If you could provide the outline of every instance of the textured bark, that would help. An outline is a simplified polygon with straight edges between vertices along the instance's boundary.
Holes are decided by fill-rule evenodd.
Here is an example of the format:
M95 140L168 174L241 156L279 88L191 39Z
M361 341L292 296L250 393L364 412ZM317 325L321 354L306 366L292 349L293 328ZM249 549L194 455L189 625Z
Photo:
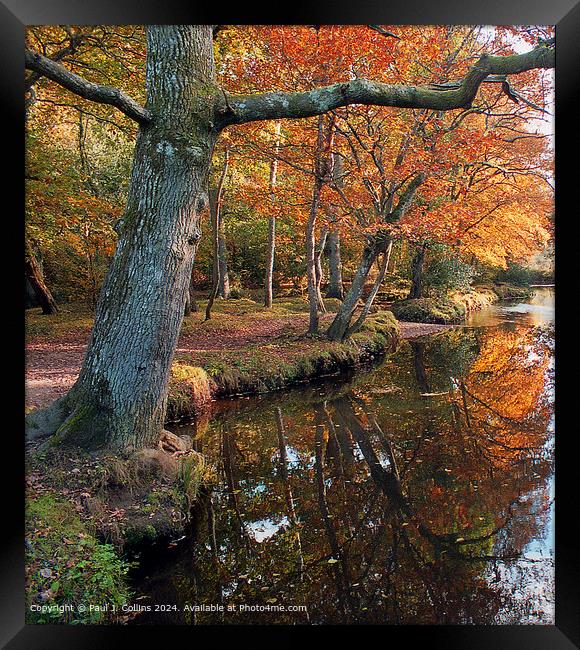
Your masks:
M211 28L207 26L150 26L147 31L147 109L154 117L149 125L141 128L138 135L126 211L118 227L119 242L97 304L95 324L78 380L66 396L47 409L32 413L27 420L30 435L57 433L57 439L88 447L130 448L154 444L164 425L167 387L173 355L182 320L195 252L200 237L199 216L207 202L205 191L214 142L212 85L214 74Z
M227 247L223 215L220 210L220 214L218 226L218 254L219 276L218 297L228 300L230 296L230 286L228 270L227 253Z
M51 293L45 283L41 269L32 251L27 247L25 263L25 277L33 291L36 299L42 309L42 313L46 315L52 315L58 312L57 305Z
M362 295L365 283L372 265L380 253L390 249L392 239L384 232L379 231L375 237L368 237L360 263L350 288L347 294L327 332L327 337L334 341L340 341L347 337L351 320L357 305ZM383 221L389 224L398 222L411 206L418 188L426 180L426 175L421 172L414 177L409 183L398 199L396 207L383 217ZM356 327L362 326L362 320Z
M332 181L333 166L334 160L331 150L333 142L335 127L335 118L331 117L326 124L325 116L321 115L318 120L317 140L314 163L314 181L311 205L306 231L306 255L309 305L309 334L314 334L318 332L318 311L325 311L324 304L317 277L317 250L315 233L317 216L322 189L325 183Z
M317 287L316 270L316 243L315 230L316 220L320 199L321 191L323 183L319 178L316 178L314 184L310 211L307 223L306 236L306 253L308 288L309 310L309 326L308 333L313 334L318 332L319 319L318 315L319 309L319 292Z
M129 117L141 124L148 124L152 118L151 112L145 108L141 107L137 102L117 88L92 83L69 71L58 63L30 50L25 50L25 68L32 70L39 76L45 76L76 94L89 100L114 106Z
M273 275L275 254L276 232L276 216L269 216L266 268L264 287L264 306L271 309L273 300Z
M115 106L141 125L137 138L126 212L116 228L120 239L96 308L95 324L78 380L69 393L44 410L35 412L27 417L27 431L31 436L58 433L57 439L89 447L131 448L151 444L157 439L164 423L168 379L183 315L187 290L199 236L199 215L207 203L206 190L210 159L218 132L230 124L261 120L317 116L349 103L446 110L470 106L481 83L491 74L511 75L535 68L554 68L555 52L548 43L522 55L481 57L461 82L424 87L382 84L359 79L301 93L268 93L232 98L215 85L211 26L160 25L147 28L147 101L144 108L118 89L90 83L40 54L26 51L25 68L48 78L86 99ZM314 285L314 226L309 247L309 281ZM372 264L377 251L366 248L365 254ZM318 204L314 201L312 214L315 221ZM347 312L353 303L345 299Z
M416 249L413 256L411 264L411 287L407 299L417 299L423 297L423 270L427 245L425 244L420 244Z
M266 308L271 308L273 299L273 274L275 254L276 234L276 218L273 214L269 219L267 253L264 288L265 295L264 304ZM280 142L281 122L277 121L275 127L275 140L274 157L271 162L269 183L270 197L273 204L275 201L275 190L277 183L277 179L278 161L277 157L279 150Z
M326 298L337 298L343 301L344 295L344 289L342 277L342 268L340 248L340 234L338 230L331 230L328 235L326 248L328 256L329 272L329 282L326 294Z
M552 47L540 46L527 53L505 56L495 56L483 55L470 69L462 81L450 84L437 84L425 86L392 85L361 79L335 84L305 92L290 93L286 92L276 92L239 96L226 96L220 98L221 108L219 118L219 129L229 125L261 120L310 117L322 114L339 107L354 104L389 106L403 108L424 108L438 110L449 110L470 107L482 82L490 75L502 75L517 74L534 68L553 68L555 63L555 51Z

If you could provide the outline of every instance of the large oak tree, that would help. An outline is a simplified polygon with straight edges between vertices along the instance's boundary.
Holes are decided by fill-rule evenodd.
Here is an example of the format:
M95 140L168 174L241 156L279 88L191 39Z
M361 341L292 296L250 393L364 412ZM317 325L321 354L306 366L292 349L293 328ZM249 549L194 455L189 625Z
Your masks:
M126 210L117 227L119 238L117 248L97 305L95 323L79 378L69 392L50 406L28 416L28 430L31 435L56 435L56 439L91 448L106 446L116 449L129 449L155 443L164 424L169 372L180 328L196 250L200 237L199 218L207 203L207 181L213 149L220 132L227 126L261 120L311 117L348 104L371 104L403 108L428 108L446 111L470 106L482 82L491 75L510 75L536 68L554 67L553 44L544 44L524 54L505 56L482 56L459 83L435 87L386 84L360 78L303 92L278 92L231 96L216 84L212 42L214 26L162 25L147 27L146 87L147 97L144 107L119 89L89 82L39 53L27 50L25 57L26 68L53 81L86 99L114 106L139 124Z

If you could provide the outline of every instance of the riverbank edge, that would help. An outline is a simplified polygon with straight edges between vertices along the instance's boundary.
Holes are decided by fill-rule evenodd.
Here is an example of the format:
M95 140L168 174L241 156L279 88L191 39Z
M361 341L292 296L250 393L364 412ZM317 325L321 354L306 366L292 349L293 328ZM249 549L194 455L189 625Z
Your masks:
M27 476L34 479L32 488L28 485L26 534L27 538L27 605L65 605L72 590L78 603L90 597L90 579L98 571L111 590L109 597L117 606L130 602L132 596L128 574L131 558L141 553L172 546L187 533L203 503L204 495L212 483L212 468L206 466L204 458L192 450L191 440L164 431L162 443L155 449L145 449L122 458L109 455L90 454L75 448L53 448L27 453ZM215 373L211 375L202 367L179 363L170 385L169 402L173 409L172 416L189 417L208 407L210 401L240 394L255 394L277 390L325 376L349 371L397 350L401 339L399 324L390 311L380 311L369 316L362 330L345 343L331 343L322 337L310 339L309 350L288 364L278 365L259 375ZM27 623L81 623L126 622L111 612L94 612L90 615L56 609L52 616L33 614L28 608ZM79 572L58 561L73 548L84 568ZM481 308L485 303L480 299L470 303L470 309ZM465 294L455 299L465 301Z
M399 321L408 322L417 322L437 324L456 325L461 324L470 314L499 301L508 301L529 298L533 293L533 289L529 287L511 285L506 283L499 283L491 285L477 285L465 291L458 291L450 292L446 297L433 297L403 300L391 305L392 312Z
M169 384L167 422L174 422L197 416L209 407L212 401L243 395L255 395L279 390L327 376L345 373L396 350L401 339L400 328L396 319L390 311L379 311L368 316L361 330L344 342L331 342L322 335L315 337L302 337L292 343L304 346L304 351L289 359L272 356L257 367L247 368L242 362L238 367L238 358L228 367L189 365L182 360L174 363Z
M125 622L113 611L79 612L64 608L73 593L77 603L91 598L92 577L97 573L109 587L108 598L118 609L132 600L128 575L132 557L173 545L188 532L213 481L212 468L206 464L204 457L193 450L191 439L164 430L158 446L119 456L105 453L90 453L78 448L54 446L30 448L27 453L27 516L26 520L27 560L26 598L28 623L80 623ZM240 394L277 390L325 376L349 371L397 350L400 340L400 327L391 312L380 311L369 316L363 328L345 343L332 343L321 337L310 337L305 351L288 363L275 363L257 376L240 371L210 375L203 367L179 364L170 384L169 401L172 416L189 417L207 408L210 401ZM82 569L67 566L66 554L81 562ZM51 613L32 611L31 606L40 607L54 606Z

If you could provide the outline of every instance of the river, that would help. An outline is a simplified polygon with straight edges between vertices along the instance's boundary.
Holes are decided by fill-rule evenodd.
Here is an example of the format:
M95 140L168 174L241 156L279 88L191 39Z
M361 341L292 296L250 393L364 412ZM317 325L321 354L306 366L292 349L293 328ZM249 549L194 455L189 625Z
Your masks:
M133 577L138 602L154 609L137 616L137 623L228 624L382 623L387 624L554 624L553 405L553 288L540 287L527 302L494 304L471 316L464 326L402 343L398 351L376 367L344 380L332 379L288 392L222 402L210 421L182 426L176 431L194 436L194 445L215 467L214 490L195 517L193 534L142 567ZM168 611L154 612L156 603Z

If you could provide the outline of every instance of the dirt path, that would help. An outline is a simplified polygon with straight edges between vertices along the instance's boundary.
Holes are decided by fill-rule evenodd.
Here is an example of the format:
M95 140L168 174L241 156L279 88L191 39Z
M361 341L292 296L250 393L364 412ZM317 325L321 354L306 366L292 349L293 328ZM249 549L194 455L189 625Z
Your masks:
M73 332L60 337L56 340L39 338L26 344L26 406L36 408L44 406L66 393L76 380L83 358L89 336L89 332ZM299 334L307 328L308 319L306 314L258 321L249 329L214 331L206 331L200 328L181 335L176 352L190 354L195 358L195 352L233 348L256 343L285 334ZM450 326L400 322L402 339L414 338L446 329ZM321 318L322 323L332 318L332 313Z

